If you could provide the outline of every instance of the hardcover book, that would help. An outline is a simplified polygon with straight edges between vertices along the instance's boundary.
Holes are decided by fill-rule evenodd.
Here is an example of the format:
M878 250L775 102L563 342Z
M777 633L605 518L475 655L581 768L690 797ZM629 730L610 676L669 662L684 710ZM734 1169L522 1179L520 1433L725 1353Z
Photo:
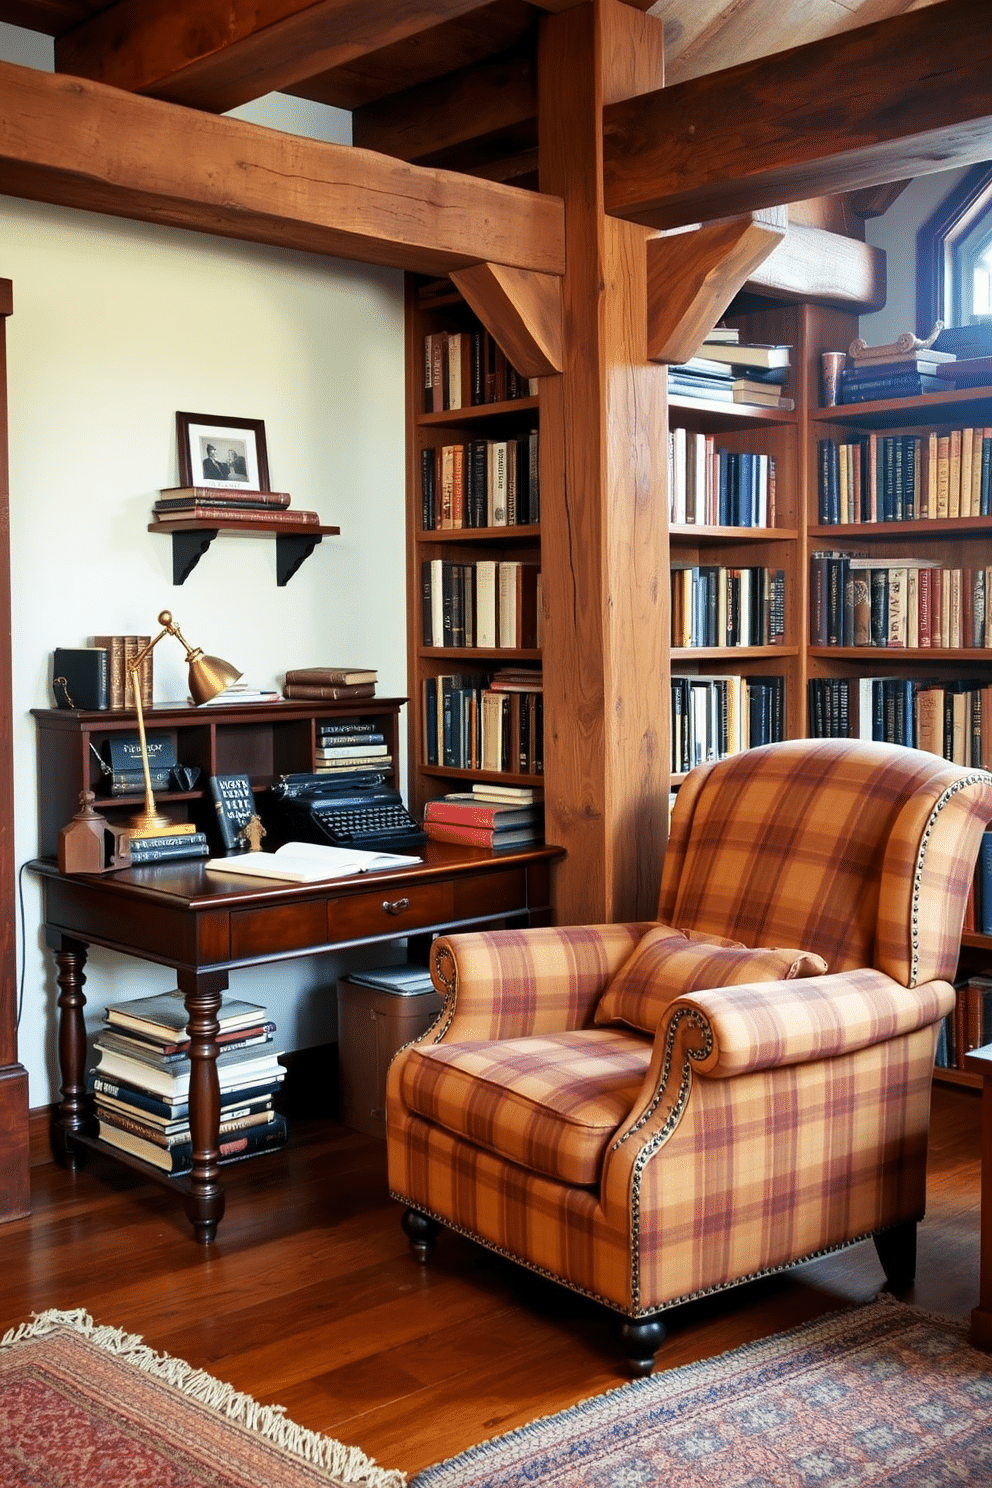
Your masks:
M53 655L53 694L57 708L72 709L102 710L109 708L109 660L106 648L96 646L81 648L56 648Z
M256 812L256 805L250 779L246 774L211 775L209 782L209 788L221 837L227 854L245 851L250 846L242 832Z

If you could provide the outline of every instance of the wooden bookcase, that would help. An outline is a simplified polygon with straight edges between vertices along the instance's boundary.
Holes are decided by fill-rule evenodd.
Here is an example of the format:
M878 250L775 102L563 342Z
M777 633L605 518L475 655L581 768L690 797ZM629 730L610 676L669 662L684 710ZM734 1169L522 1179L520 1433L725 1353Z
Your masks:
M288 701L237 706L164 704L145 709L146 734L165 733L171 737L179 763L200 767L196 790L155 792L156 806L177 820L193 819L200 828L214 834L216 850L221 851L208 784L210 774L248 774L264 820L266 791L281 774L312 771L315 766L316 725L319 720L374 719L385 737L388 753L393 759L390 781L396 786L400 712L405 698L371 698L332 702ZM112 796L105 793L99 760L111 735L138 734L135 712L32 709L38 728L39 768L39 856L55 857L59 832L79 809L80 792L91 790L96 794L95 809L113 824L122 825L143 805L143 796Z
M526 440L539 425L539 399L524 390L523 395L436 411L424 411L425 337L438 333L472 333L479 325L454 286L446 291L410 276L407 286L406 335L407 359L407 477L408 633L410 810L420 816L427 801L451 791L470 789L472 780L488 779L516 785L542 785L542 773L457 767L443 762L428 763L425 735L425 682L452 674L483 684L499 667L522 667L533 672L538 685L541 671L541 649L424 644L424 565L438 559L447 564L473 565L481 561L516 562L540 567L541 531L540 523L425 528L422 477L422 452L479 441Z

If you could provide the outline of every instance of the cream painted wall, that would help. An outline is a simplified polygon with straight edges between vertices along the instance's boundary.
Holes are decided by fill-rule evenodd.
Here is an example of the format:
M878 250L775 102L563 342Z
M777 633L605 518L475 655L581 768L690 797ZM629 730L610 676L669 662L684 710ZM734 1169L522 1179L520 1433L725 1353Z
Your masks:
M871 245L884 249L887 255L887 301L882 310L861 318L860 327L862 337L872 345L886 345L908 330L927 336L932 327L918 327L916 323L916 236L919 229L960 181L963 171L933 173L911 182L882 217L867 220L866 239Z
M171 608L189 641L236 663L252 683L279 684L287 667L341 663L377 666L383 696L405 693L405 644L402 275L391 271L0 197L0 275L13 280L14 304L8 335L17 862L22 864L37 852L36 739L30 708L50 705L50 659L55 645L80 645L98 633L155 633L158 610ZM158 488L178 484L175 414L178 409L264 419L272 485L342 530L322 543L284 589L276 586L272 540L219 537L181 588L171 584L171 542L145 531ZM241 973L232 978L232 993L268 1005L286 1050L318 1044L335 1035L334 985L339 969L394 958L381 950L345 961L324 956ZM57 1082L54 970L40 940L41 896L34 878L22 875L25 936L20 1056L29 1073L32 1108L56 1098ZM168 971L95 950L87 967L88 1023L97 1027L107 1003L175 985ZM349 115L276 96L237 112L271 126L350 143ZM167 638L155 652L156 700L185 696L183 650ZM44 39L0 25L0 58L49 67Z

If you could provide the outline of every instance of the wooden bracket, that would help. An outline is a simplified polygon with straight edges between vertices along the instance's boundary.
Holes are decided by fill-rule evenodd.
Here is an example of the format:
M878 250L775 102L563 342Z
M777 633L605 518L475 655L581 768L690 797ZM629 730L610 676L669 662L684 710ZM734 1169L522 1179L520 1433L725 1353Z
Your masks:
M285 586L305 560L322 541L321 532L312 533L276 534L276 559L277 585L281 587Z
M254 537L275 535L276 541L276 577L278 587L284 587L326 534L338 535L340 527L297 524L287 530L274 527L249 526L233 518L228 522L212 523L193 520L183 528L165 528L159 523L149 523L148 530L152 532L169 531L172 539L173 583L178 586L184 582L221 531L231 531Z
M647 299L648 308L647 354L650 361L680 364L696 354L705 338L735 296L759 266L782 241L787 229L786 208L780 207L649 239L646 245L648 258Z
M451 280L479 318L484 323L512 364L524 377L536 377L560 373L563 365L561 280L557 276L490 263L481 263L451 272Z

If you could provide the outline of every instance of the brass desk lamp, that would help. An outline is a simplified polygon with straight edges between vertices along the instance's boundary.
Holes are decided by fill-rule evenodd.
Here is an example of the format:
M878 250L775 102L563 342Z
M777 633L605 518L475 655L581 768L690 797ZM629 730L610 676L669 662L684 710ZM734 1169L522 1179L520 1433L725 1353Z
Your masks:
M190 823L177 823L156 810L151 784L141 691L140 671L143 663L166 634L174 636L185 648L188 667L188 689L196 704L202 704L215 697L242 675L233 665L216 657L205 655L200 648L192 648L183 636L168 610L163 610L157 618L162 630L128 663L137 716L145 794L144 810L132 818L130 832L132 838L191 833L197 829Z

